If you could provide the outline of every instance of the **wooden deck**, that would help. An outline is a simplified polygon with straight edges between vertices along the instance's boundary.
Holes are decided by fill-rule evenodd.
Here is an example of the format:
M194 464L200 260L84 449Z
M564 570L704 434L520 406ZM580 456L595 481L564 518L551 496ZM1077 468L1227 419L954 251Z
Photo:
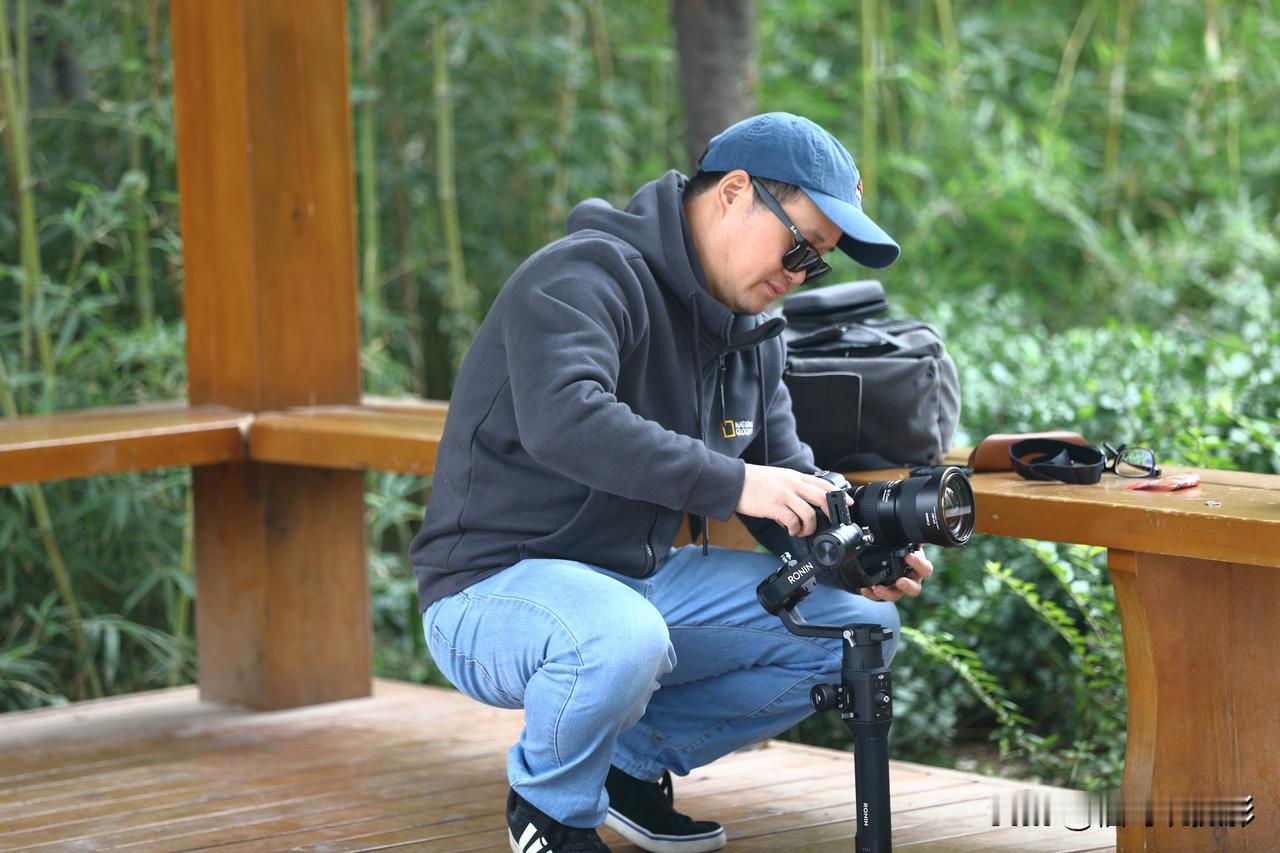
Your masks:
M520 730L520 713L486 708L452 691L379 679L372 697L275 712L255 712L199 702L194 686L0 716L0 849L177 851L213 847L225 852L286 849L367 850L396 847L436 851L507 850L503 809L506 795L505 752ZM687 812L725 822L731 851L841 850L853 847L853 782L851 754L772 741L762 747L733 754L676 782L677 803ZM986 850L1073 851L1114 849L1114 830L991 826L991 798L1028 790L1053 790L895 761L892 767L895 849L938 851ZM616 851L636 850L606 830L606 837Z

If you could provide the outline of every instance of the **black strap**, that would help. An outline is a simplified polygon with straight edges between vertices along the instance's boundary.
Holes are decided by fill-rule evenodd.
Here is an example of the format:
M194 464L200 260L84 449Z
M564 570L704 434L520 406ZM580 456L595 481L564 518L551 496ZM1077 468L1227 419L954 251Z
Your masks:
M1074 484L1091 484L1099 482L1104 466L1104 455L1094 447L1053 439L1036 438L1018 441L1010 446L1009 454L1014 470L1026 480L1053 480Z

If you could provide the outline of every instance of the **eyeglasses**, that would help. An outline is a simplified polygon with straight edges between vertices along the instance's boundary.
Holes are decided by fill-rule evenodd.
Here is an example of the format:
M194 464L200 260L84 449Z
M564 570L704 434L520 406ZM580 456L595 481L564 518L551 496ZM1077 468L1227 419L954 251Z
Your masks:
M1103 442L1104 454L1104 471L1109 471L1120 477L1134 478L1160 477L1161 470L1157 465L1156 455L1152 450L1140 447L1130 447L1122 444L1118 448Z
M776 200L757 179L752 178L752 184L759 198L770 210L791 232L796 244L782 256L782 266L790 272L802 272L806 274L805 283L811 283L828 274L832 269L823 259L817 248L804 237Z

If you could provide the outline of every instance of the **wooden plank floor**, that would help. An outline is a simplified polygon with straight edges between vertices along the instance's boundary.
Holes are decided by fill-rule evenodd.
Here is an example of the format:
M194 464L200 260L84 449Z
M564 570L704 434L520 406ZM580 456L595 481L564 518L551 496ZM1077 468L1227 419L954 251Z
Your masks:
M431 851L507 850L505 823L505 753L521 727L520 713L487 708L449 690L378 680L372 697L265 714L199 702L192 686L0 717L0 849L174 851L217 847L220 851L409 849ZM852 850L854 833L852 760L850 753L772 742L725 758L676 782L677 805L690 814L715 818L726 824L730 851ZM1114 849L1114 830L1071 831L1061 827L991 827L991 797L1026 790L1053 790L895 761L892 766L894 849L937 851L985 850L1076 851ZM617 851L635 851L606 829L606 838Z

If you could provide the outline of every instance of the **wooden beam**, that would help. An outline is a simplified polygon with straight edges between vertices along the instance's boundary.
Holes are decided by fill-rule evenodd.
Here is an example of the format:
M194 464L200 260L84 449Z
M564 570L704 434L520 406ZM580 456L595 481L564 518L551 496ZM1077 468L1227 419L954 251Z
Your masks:
M253 412L302 405L357 403L360 398L351 135L344 0L174 0L171 9L190 393L193 404L218 403ZM194 474L198 600L198 648L202 695L209 700L270 709L369 694L371 665L361 473L241 463L196 469Z
M182 403L161 404L92 409L54 415L16 418L0 421L0 486L180 466L194 466L237 461L245 458L244 438L250 417L245 413L221 406L188 406Z
M257 461L303 465L318 465L359 470L372 469L427 476L433 473L436 453L443 431L447 403L420 400L412 403L374 403L367 400L363 405L306 407L262 414L254 420L249 434L250 456Z

